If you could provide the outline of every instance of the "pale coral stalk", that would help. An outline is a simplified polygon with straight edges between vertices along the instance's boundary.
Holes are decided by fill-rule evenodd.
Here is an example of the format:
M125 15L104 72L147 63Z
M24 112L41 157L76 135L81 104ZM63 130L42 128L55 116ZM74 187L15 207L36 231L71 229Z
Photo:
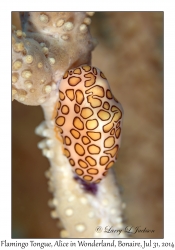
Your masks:
M54 118L54 110L55 104L58 98L58 91L59 83L66 70L84 64L90 64L91 56L91 52L95 45L95 41L90 35L88 26L91 21L91 12L31 12L27 13L22 13L23 29L24 33L13 28L12 47L13 58L12 67L13 71L12 76L12 94L13 98L22 103L29 105L41 105L44 113L45 121L36 128L36 134L46 138L37 145L42 149L43 155L49 159L50 164L50 168L46 175L49 179L49 189L53 194L53 200L49 203L54 209L51 214L53 218L59 218L63 225L60 237L77 238L88 238L97 237L110 238L126 237L124 231L119 234L115 233L105 234L105 227L112 227L116 230L124 230L124 225L122 219L122 213L123 207L118 187L112 170L110 170L108 175L101 182L95 186L95 190L88 191L72 172L71 167L66 157L63 155L62 144L55 136L54 127L55 123Z

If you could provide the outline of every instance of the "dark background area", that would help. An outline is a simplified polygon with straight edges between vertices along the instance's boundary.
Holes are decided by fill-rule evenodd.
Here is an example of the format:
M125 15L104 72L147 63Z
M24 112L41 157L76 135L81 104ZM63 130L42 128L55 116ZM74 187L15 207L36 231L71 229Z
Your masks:
M163 238L163 12L97 12L92 19L91 30L92 35L98 40L98 44L92 55L92 65L101 69L109 81L114 96L122 103L124 110L124 119L122 145L119 154L118 160L115 166L116 177L123 191L122 196L123 200L126 204L125 214L125 223L134 227L140 226L140 229L154 230L154 233L138 233L132 236L135 238ZM34 130L43 120L42 108L38 107L25 106L13 100L12 107L12 238L59 238L58 221L54 220L50 217L51 208L47 205L52 196L48 191L47 180L44 173L49 167L49 163L47 159L43 157L41 152L37 147L37 143L43 139L34 134ZM14 15L14 24L17 24L16 16Z

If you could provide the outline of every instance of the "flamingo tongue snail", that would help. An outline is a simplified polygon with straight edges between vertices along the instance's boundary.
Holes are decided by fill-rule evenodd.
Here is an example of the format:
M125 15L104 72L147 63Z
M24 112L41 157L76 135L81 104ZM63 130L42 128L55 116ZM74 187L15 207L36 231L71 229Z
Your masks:
M121 130L123 111L121 104L113 97L107 80L103 73L97 68L87 65L83 65L73 69L71 69L65 73L59 87L59 100L57 101L56 108L57 114L55 118L55 130L58 138L60 133L62 138L65 157L67 157L74 172L85 181L90 182L99 183L106 175L109 168L113 165L117 158L118 152L121 142Z

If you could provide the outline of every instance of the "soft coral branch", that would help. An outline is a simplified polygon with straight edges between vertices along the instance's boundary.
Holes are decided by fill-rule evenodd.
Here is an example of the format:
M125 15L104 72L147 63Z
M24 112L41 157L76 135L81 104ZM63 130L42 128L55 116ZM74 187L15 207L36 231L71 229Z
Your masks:
M91 56L91 52L94 48L95 44L95 40L91 37L88 26L91 21L90 17L93 13L77 12L29 12L25 13L21 13L23 31L17 30L13 27L12 32L12 95L14 99L24 104L31 105L41 105L46 120L36 129L36 133L46 138L39 145L44 155L49 159L51 167L47 173L49 180L49 188L53 193L54 197L52 203L53 208L52 217L61 219L64 228L61 232L61 237L125 237L124 232L118 235L114 234L105 234L104 230L105 226L110 226L116 229L123 229L124 227L122 220L122 203L119 192L119 189L111 170L107 177L100 183L94 187L87 187L73 175L68 159L63 155L62 144L55 136L54 129L54 110L55 104L58 98L58 91L59 83L66 70L84 64L90 64ZM96 229L99 225L104 229L99 233Z

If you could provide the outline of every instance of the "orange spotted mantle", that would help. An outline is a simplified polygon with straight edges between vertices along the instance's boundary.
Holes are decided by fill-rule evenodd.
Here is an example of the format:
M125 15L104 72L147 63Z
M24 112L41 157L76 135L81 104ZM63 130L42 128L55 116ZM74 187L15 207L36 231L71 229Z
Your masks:
M73 170L79 177L88 182L93 182L98 183L106 175L109 168L113 165L117 158L118 151L120 146L121 137L122 114L123 110L121 104L113 97L107 80L103 73L98 69L87 65L84 65L66 72L59 86L59 99L56 105L55 129L57 138L62 140L63 144L63 150L65 155L68 159Z

